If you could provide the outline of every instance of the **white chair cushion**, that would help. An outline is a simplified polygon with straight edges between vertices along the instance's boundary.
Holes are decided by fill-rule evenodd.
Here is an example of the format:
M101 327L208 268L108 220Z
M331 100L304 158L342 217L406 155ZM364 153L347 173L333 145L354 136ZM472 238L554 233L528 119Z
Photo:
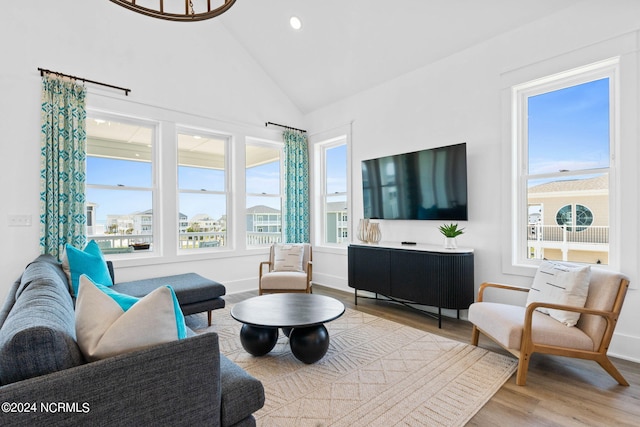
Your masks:
M524 327L525 307L505 304L486 302L478 302L471 304L468 314L469 320L484 332L506 348L520 350L522 335ZM593 342L589 336L576 327L568 327L551 317L536 311L533 315L532 324L533 330L532 335L533 343L566 347L591 351L595 350Z
M263 274L261 281L261 289L266 290L271 289L305 290L307 286L307 274L303 272L274 272Z

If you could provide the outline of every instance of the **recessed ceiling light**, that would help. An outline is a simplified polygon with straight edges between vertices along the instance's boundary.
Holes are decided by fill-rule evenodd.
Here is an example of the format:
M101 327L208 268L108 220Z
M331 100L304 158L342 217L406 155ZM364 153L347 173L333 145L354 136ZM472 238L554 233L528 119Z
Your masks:
M302 23L300 19L296 16L292 16L290 19L290 24L292 28L296 30L300 30L302 26Z

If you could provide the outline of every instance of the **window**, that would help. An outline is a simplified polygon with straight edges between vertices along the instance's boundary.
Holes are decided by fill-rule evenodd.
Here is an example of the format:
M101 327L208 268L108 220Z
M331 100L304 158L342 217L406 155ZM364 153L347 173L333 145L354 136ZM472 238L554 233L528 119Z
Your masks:
M563 227L570 232L574 231L579 232L586 230L593 222L593 214L589 208L578 203L577 205L566 205L561 208L556 215L556 223L561 227Z
M90 113L86 121L87 141L86 182L87 216L87 239L95 239L105 254L153 250L154 236L153 210L155 189L153 153L156 142L156 124L137 120L106 116Z
M178 129L178 179L179 227L180 231L179 240L179 250L198 250L225 247L227 243L227 222L228 188L226 172L226 156L229 140L228 136L186 129Z
M263 246L282 242L282 196L281 169L282 145L274 143L264 143L251 141L245 146L246 162L245 166L246 182L246 242L248 247Z
M617 60L612 60L514 87L515 137L518 155L516 161L518 202L515 229L517 245L514 252L518 262L525 263L529 260L546 259L609 265L610 207L614 196L611 192L613 150L615 138L616 109Z
M322 232L324 244L346 244L349 240L348 232L349 228L348 220L347 187L347 149L346 138L342 137L337 139L325 142L320 144L320 162L322 170L322 185L320 198L322 206L323 222Z

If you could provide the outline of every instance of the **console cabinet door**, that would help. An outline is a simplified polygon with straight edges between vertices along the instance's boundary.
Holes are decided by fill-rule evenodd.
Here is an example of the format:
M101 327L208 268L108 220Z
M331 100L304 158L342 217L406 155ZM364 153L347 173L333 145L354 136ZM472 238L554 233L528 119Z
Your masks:
M412 251L390 250L390 258L391 296L418 303L433 306L438 306L439 299L439 295L441 291L438 279L433 275L438 273L432 269L430 258L430 254L417 251Z
M348 262L349 276L349 286L356 289L360 289L378 293L389 296L391 291L389 266L390 254L388 250L381 248L371 248L350 246L348 250L349 264Z

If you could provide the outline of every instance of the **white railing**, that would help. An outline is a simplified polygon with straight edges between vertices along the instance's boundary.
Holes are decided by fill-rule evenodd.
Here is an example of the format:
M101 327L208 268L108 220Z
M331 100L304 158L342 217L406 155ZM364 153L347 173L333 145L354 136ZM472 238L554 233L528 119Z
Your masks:
M247 232L247 246L261 246L270 245L274 243L282 243L282 233L274 233L252 232Z
M131 252L135 250L142 250L149 249L153 241L153 235L139 234L135 235L131 234L101 234L99 235L91 235L87 236L87 240L94 240L97 242L103 253L107 254L114 253L124 253Z
M114 253L125 253L137 250L150 249L144 246L153 244L153 236L149 234L134 235L106 234L89 235L87 240L95 240L105 254ZM179 249L191 249L221 247L225 246L226 242L226 232L183 232L179 233ZM263 246L282 242L282 233L247 232L247 246Z
M554 226L535 224L527 226L528 241L547 242L581 243L590 244L600 244L605 245L609 243L609 226L580 226L576 227L570 226Z

